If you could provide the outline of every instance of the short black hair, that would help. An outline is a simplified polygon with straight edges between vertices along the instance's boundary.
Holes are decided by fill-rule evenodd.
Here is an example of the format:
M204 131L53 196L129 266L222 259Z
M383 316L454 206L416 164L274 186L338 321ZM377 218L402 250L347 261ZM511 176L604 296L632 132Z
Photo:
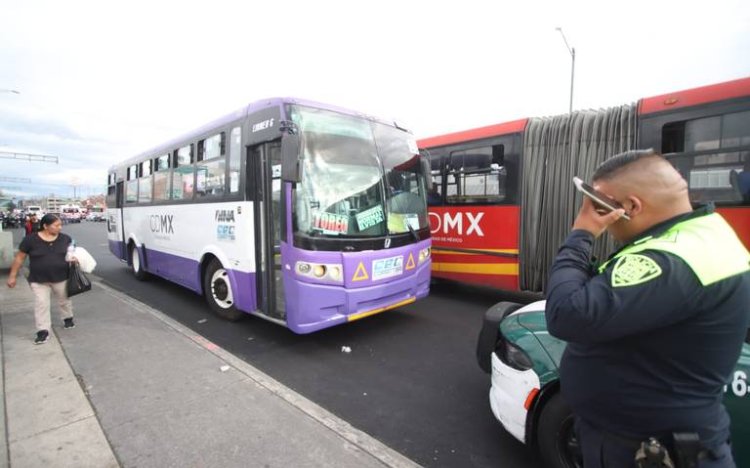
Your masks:
M594 180L610 179L617 172L622 168L643 159L650 157L656 157L663 158L661 155L652 149L648 149L644 150L631 150L615 155L601 163L596 169L592 178Z

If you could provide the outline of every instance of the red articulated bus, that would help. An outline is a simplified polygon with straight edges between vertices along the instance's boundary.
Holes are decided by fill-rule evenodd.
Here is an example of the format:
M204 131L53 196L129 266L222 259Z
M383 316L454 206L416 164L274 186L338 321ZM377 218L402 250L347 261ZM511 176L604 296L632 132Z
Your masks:
M422 139L418 143L421 150L430 158L434 188L428 199L433 248L432 277L514 291L543 292L549 267L559 246L569 231L581 201L571 181L575 175L588 181L599 163L624 150L652 148L664 154L688 181L691 199L695 205L712 202L750 249L750 77L738 80L642 99L634 104L599 110L585 110L552 117L530 118ZM601 259L615 248L612 240L604 236L595 246L595 252Z

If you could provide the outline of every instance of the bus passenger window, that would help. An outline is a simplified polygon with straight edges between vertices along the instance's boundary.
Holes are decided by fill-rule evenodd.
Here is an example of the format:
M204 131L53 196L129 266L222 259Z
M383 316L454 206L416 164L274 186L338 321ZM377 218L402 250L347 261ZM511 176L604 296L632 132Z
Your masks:
M689 184L691 202L704 203L711 201L721 203L747 203L750 196L744 192L741 185L750 183L744 181L750 177L746 175L749 170L747 161L750 156L750 125L746 125L750 119L750 111L740 112L669 123L662 128L662 150Z
M446 170L447 177L447 193L446 202L450 204L493 203L503 202L506 197L506 183L507 171L503 164L503 145L496 145L451 152L449 160L449 164Z
M240 186L241 154L241 131L240 127L236 127L231 130L228 160L229 172L229 193L238 193Z
M129 204L137 203L138 199L138 181L137 177L138 167L137 165L133 165L128 167L127 174L127 178L125 202Z
M156 171L153 175L153 195L154 201L167 200L169 199L170 192L169 188L170 180L170 175L169 171L170 165L170 157L168 153L164 155L160 156L155 160Z
M140 163L140 173L138 195L138 203L150 203L152 198L151 169L152 160L148 160Z
M176 200L185 199L192 199L194 187L194 168L191 164L192 160L192 145L186 145L175 152L175 167L173 171L172 184L172 199Z
M226 168L224 158L216 160L197 164L196 171L196 196L200 197L207 196L216 196L223 195L225 190L225 180Z
M425 154L425 156L428 156L430 161L431 170L430 174L432 179L432 187L428 192L427 197L428 205L434 206L443 204L443 200L442 187L444 178L442 168L443 160L443 156L429 156Z
M198 161L209 160L220 156L224 154L223 148L224 146L223 141L225 133L222 133L214 135L204 140L201 140L198 145Z

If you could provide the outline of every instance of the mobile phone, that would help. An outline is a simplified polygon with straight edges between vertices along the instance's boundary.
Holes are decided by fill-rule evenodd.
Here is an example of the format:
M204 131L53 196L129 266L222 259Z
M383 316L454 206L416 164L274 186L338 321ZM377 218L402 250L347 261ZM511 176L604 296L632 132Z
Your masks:
M593 201L598 211L601 210L608 212L614 211L618 209L624 209L621 204L599 191L595 189L590 185L584 182L579 177L574 177L573 182L577 189L578 190ZM630 217L626 214L622 214L622 218L630 221Z

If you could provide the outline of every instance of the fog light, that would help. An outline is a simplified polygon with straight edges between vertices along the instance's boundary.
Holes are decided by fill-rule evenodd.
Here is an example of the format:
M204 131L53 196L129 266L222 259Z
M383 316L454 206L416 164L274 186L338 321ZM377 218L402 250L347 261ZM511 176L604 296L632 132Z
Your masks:
M300 273L306 274L310 272L311 268L311 266L307 263L298 263L297 268Z

